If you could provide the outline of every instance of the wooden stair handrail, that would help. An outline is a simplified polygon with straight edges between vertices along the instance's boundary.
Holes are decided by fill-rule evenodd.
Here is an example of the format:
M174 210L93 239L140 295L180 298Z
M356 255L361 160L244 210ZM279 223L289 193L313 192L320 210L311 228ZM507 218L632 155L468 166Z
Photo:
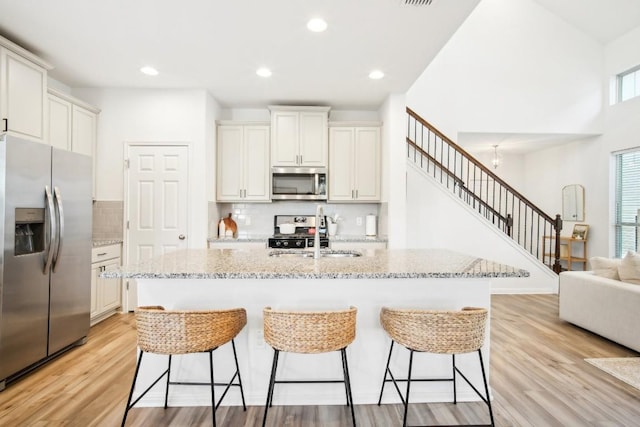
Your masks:
M418 151L419 151L421 155L427 158L437 166L442 171L448 175L452 179L453 179L460 189L466 194L471 197L479 204L489 211L501 221L508 225L508 218L502 215L468 188L465 186L464 181L454 174L437 160L425 151L408 137L406 139L408 144Z
M406 107L407 114L431 133L441 140L441 153L445 142L447 146L447 154L452 147L454 151L454 156L458 154L475 168L479 169L482 177L483 173L494 181L494 189L496 183L504 189L506 194L511 194L513 200L517 199L519 203L524 204L525 208L538 215L539 220L541 219L553 227L556 240L552 270L557 273L561 273L560 254L560 235L562 228L562 220L559 214L554 218L548 215L471 155L408 107ZM465 186L463 179L459 177L446 166L431 155L408 136L406 136L406 143L419 153L421 158L425 158L447 176L447 183L451 178L454 188L459 188L466 196L470 196L478 205L498 219L498 225L501 221L506 225L507 233L512 239L513 218L509 213L506 218L490 204L486 202L473 191ZM520 240L519 233L517 241L522 245L526 246L526 234L525 232L524 243ZM529 251L533 254L531 244Z
M416 120L428 128L435 134L460 153L489 176L516 196L539 215L541 216L551 223L555 223L556 220L544 212L520 193L495 174L458 145L439 131L433 126L408 107L406 107L406 112Z

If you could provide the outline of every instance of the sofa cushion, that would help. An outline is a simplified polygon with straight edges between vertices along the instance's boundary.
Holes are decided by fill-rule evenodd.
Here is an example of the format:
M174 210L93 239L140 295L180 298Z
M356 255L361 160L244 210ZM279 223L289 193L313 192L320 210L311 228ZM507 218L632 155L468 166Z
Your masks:
M589 259L591 269L595 275L607 278L616 280L620 280L620 278L618 270L621 263L621 259L617 259L602 257L593 257Z
M621 281L629 283L636 284L640 285L640 254L632 251L629 251L621 261L620 265L618 268L618 272Z

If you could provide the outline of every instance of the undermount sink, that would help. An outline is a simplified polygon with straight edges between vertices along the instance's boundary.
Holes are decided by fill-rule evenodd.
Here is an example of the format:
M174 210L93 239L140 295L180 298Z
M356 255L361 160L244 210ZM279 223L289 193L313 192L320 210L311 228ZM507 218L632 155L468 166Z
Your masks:
M314 254L312 251L282 250L276 250L269 252L269 257L296 258L313 258ZM321 257L343 258L346 257L360 257L362 254L356 251L338 250L323 250L319 253Z

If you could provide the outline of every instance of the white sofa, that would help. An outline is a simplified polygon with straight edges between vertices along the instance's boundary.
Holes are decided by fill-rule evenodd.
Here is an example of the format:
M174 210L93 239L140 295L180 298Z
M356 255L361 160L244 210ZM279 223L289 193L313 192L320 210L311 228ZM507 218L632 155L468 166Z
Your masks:
M559 314L560 318L632 349L640 352L640 285L624 282L595 275L592 271L569 271L560 273L559 280Z

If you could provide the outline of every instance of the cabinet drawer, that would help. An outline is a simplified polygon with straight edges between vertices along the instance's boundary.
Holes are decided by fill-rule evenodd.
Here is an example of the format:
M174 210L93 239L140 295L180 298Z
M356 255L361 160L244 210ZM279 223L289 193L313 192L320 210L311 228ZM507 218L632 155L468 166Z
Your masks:
M110 245L98 247L92 249L92 263L100 262L108 259L119 258L121 255L121 244L113 244L115 245Z

